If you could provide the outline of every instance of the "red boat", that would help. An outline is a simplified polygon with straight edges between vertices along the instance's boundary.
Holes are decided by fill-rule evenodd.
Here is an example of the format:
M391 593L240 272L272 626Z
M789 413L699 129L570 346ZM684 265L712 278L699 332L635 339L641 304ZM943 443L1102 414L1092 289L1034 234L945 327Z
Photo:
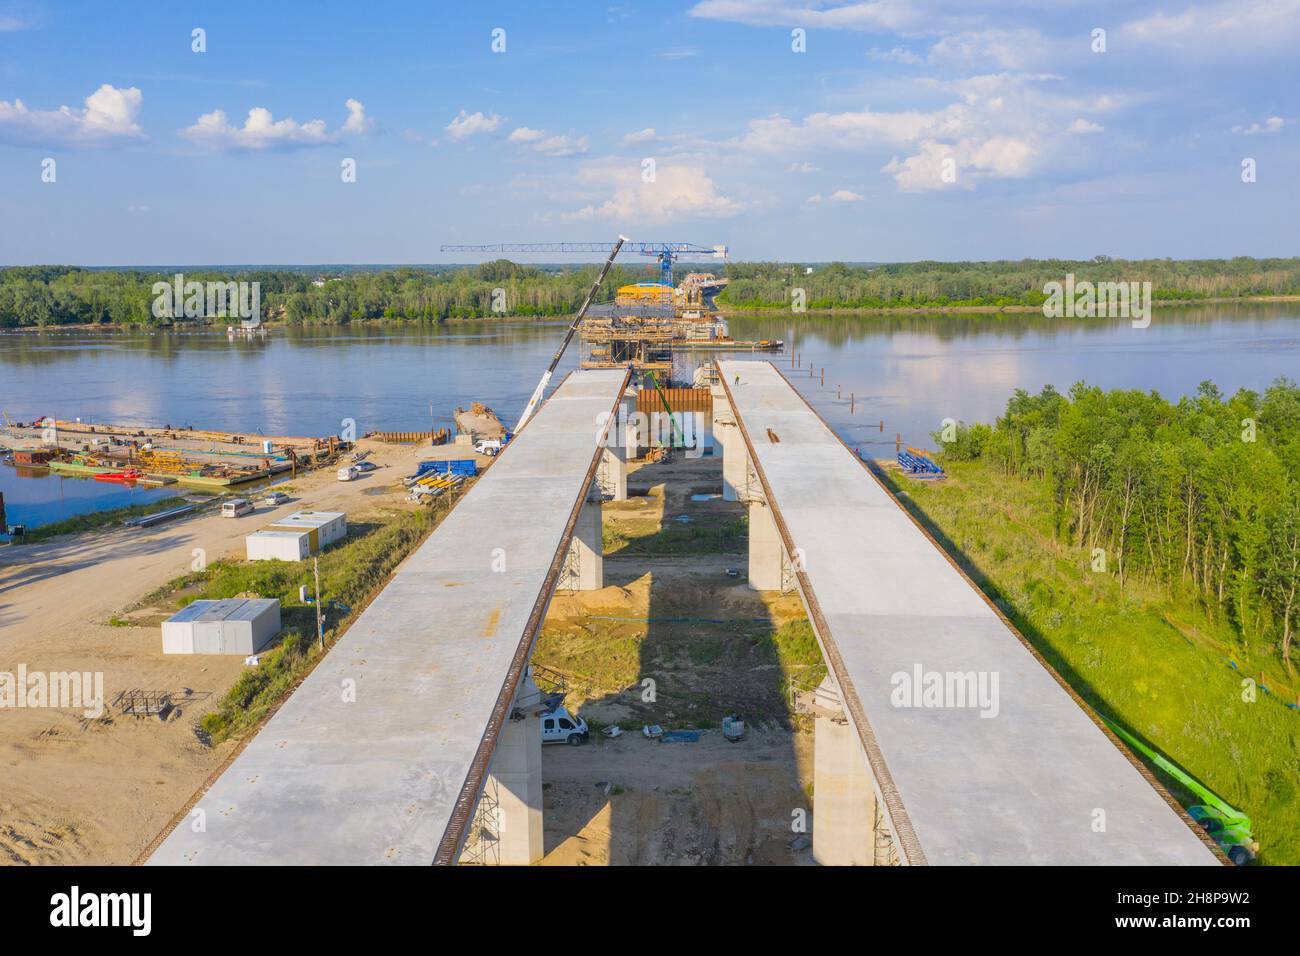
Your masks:
M102 473L93 475L95 480L118 483L133 483L144 477L144 473L132 469L121 472Z

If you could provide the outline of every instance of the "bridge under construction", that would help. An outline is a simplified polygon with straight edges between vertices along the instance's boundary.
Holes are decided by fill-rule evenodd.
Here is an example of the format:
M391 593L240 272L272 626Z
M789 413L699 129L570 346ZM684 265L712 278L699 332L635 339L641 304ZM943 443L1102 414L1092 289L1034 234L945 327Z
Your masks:
M722 360L711 391L712 435L722 453L723 497L748 504L748 584L759 592L799 591L830 672L815 695L813 856L822 864L1213 864L1224 862L1211 842L910 516L771 362ZM626 435L609 433L635 406L629 369L573 371L539 408L500 457L197 803L193 814L161 842L149 862L164 864L533 864L542 858L541 695L528 667L540 625L556 589L586 590L603 586L600 497L626 498Z

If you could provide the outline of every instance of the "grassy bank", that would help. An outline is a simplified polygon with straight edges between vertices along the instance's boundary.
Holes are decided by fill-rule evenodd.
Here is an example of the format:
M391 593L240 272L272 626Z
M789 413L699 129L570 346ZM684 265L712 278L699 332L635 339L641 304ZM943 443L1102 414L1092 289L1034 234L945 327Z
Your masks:
M298 587L306 585L310 594L314 589L312 561L289 562L277 561L217 561L202 571L180 577L142 601L141 605L177 609L199 599L218 599L246 595L277 598L281 601L283 631L277 647L263 655L259 667L247 669L201 722L202 730L216 743L254 728L292 687L308 672L322 653L316 638L315 607L298 601ZM350 524L348 537L320 554L320 585L325 604L324 633L327 648L352 622L370 600L380 591L400 562L424 540L446 512L442 509L387 510Z
M135 505L86 513L29 529L25 537L27 543L44 541L61 535L81 533L119 526L129 520L178 507L186 503L179 495L142 505Z
M1114 574L1092 572L1089 552L1060 543L1054 532L1055 505L1048 481L1011 479L983 461L946 463L951 479L938 484L899 479L906 504L1071 685L1093 706L1157 748L1240 810L1251 816L1263 863L1300 865L1300 713L1284 706L1297 700L1275 656L1253 651L1237 639L1221 617L1212 621L1198 604L1174 600L1130 580L1122 590ZM1243 679L1250 675L1271 689L1250 702L1243 698Z

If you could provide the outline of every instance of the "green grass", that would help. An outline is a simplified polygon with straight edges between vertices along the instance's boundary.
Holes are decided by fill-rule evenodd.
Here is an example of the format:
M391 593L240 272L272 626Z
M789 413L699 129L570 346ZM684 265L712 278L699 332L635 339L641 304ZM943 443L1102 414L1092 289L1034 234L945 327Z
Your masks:
M752 722L790 722L788 680L791 676L816 685L827 673L809 623L795 620L779 627L757 620L739 620L716 623L683 621L631 622L592 619L584 623L552 623L543 628L533 660L572 677L568 683L571 696L584 702L614 701L633 710L632 716L619 722L625 730L638 728L644 723L658 723L668 729L700 729L718 726L721 715L733 710ZM643 679L655 680L656 700L642 701Z
M180 608L198 599L222 599L248 593L281 599L283 634L277 647L263 655L261 665L244 672L211 712L203 716L200 727L216 743L254 728L321 654L315 631L315 607L298 601L298 586L306 585L310 594L314 589L312 561L289 562L277 561L216 561L203 570L176 579L144 599L140 606L166 604ZM338 601L351 610L325 609L324 630L327 647L351 622L366 603L384 585L399 563L427 537L445 511L419 510L388 510L369 521L351 524L348 536L319 555L321 592L326 601Z
M656 522L637 522L626 520L616 523L606 522L603 533L603 543L606 556L620 555L671 556L675 555L744 552L747 547L747 518L743 516L728 520L702 519L698 518L688 524L666 519L661 526Z
M930 483L900 479L908 507L953 548L954 556L1053 666L1096 710L1130 729L1252 819L1253 833L1261 845L1261 863L1300 864L1300 713L1283 704L1296 699L1275 659L1241 646L1223 623L1212 620L1196 603L1173 601L1130 581L1122 593L1114 576L1090 571L1089 553L1060 544L1053 536L1051 490L1045 483L1008 478L983 463L949 462L950 481ZM1242 680L1247 674L1262 678L1276 691L1249 703L1242 699ZM1225 657L1234 658L1241 670L1228 666Z
M82 533L120 525L125 521L178 507L186 503L180 496L161 499L151 503L85 513L29 529L25 537L27 544L42 541L61 535Z

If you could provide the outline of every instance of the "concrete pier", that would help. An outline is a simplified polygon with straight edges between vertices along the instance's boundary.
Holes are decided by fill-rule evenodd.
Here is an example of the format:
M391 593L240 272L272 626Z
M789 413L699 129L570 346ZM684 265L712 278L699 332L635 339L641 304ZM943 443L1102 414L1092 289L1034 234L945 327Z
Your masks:
M815 696L814 782L813 795L813 857L819 864L830 866L873 865L875 853L875 798L870 771L859 741L844 712L838 690L829 675L819 687Z
M594 590L603 588L603 528L601 501L589 499L583 505L575 525L564 567L557 585L557 589L579 591Z
M751 498L748 509L748 583L751 588L761 591L782 591L786 561L783 545L771 510L766 501L760 498Z
M496 840L496 854L484 853L485 862L503 865L531 865L540 861L544 854L543 827L543 787L540 720L535 703L541 695L529 677L521 685L519 704L504 727L492 759L488 784L495 799L494 819L487 822Z
M603 494L611 496L611 500L622 501L627 500L627 464L625 459L626 449L621 446L614 448L605 448L598 468L597 481Z
M742 496L746 488L749 465L744 443L737 426L735 416L725 390L721 384L711 385L712 405L712 434L723 460L723 500L728 501L744 500Z

